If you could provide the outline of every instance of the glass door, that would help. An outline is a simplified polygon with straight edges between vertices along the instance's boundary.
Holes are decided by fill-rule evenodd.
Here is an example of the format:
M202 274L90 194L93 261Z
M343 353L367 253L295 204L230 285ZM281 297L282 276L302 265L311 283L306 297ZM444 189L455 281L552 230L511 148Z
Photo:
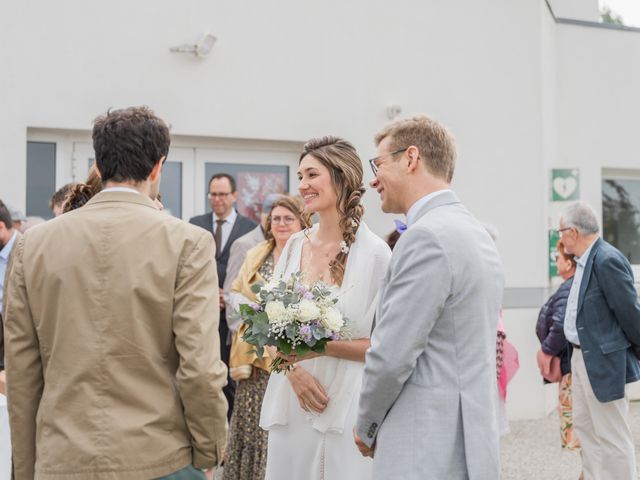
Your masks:
M161 200L166 211L176 217L187 220L194 215L194 185L195 181L194 176L194 148L182 147L171 147L164 165L162 171L160 188Z

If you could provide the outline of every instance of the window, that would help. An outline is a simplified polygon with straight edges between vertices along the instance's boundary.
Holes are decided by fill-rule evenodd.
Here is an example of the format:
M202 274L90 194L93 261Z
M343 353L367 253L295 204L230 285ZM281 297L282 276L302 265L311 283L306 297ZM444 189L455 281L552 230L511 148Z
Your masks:
M161 201L166 211L178 218L182 218L182 162L175 162L167 161L163 164L160 188Z
M631 263L636 265L640 264L640 171L612 171L603 172L602 189L603 235L605 240L620 250L628 259Z
M56 143L27 141L27 148L26 207L26 215L31 216L39 216L46 219L52 218L53 214L49 208L49 202L56 189L55 185L56 169Z

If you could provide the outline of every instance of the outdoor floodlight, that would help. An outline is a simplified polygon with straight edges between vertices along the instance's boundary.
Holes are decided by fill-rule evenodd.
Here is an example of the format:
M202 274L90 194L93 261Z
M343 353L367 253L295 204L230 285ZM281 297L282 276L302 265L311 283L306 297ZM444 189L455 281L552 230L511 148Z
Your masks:
M402 108L400 105L396 104L391 104L386 107L386 114L388 119L391 120L395 119L398 116L402 113Z
M205 33L196 44L186 44L170 48L170 51L174 53L188 53L193 54L198 57L205 57L209 54L215 43L217 39L215 36L209 33Z

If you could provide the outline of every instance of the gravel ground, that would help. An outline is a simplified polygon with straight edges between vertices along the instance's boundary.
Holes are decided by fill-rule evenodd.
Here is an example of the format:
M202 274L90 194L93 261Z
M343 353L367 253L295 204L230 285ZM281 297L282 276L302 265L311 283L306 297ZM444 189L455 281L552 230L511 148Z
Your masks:
M514 421L510 422L510 433L502 438L501 446L502 480L577 480L581 472L580 452L562 450L560 446L558 413L554 411L545 418L537 420ZM630 402L630 421L635 440L637 459L640 459L640 402ZM221 480L222 475L221 468L216 476L216 480Z
M510 422L510 433L503 438L501 444L502 474L502 480L577 480L581 472L580 454L575 451L563 451L560 447L558 412L554 411L544 419L537 420L515 421ZM640 459L640 402L630 402L630 421L635 440L637 459Z

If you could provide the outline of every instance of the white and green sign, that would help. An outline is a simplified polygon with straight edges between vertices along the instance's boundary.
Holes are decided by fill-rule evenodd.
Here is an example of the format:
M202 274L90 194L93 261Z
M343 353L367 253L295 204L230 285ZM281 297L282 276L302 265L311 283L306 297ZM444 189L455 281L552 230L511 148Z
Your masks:
M556 230L549 230L549 236L548 234L549 242L549 249L548 262L549 260L548 269L550 278L558 276L556 261L556 257L558 254L557 245L560 238L560 233Z
M578 200L580 195L579 186L579 169L552 169L552 201L569 201Z

